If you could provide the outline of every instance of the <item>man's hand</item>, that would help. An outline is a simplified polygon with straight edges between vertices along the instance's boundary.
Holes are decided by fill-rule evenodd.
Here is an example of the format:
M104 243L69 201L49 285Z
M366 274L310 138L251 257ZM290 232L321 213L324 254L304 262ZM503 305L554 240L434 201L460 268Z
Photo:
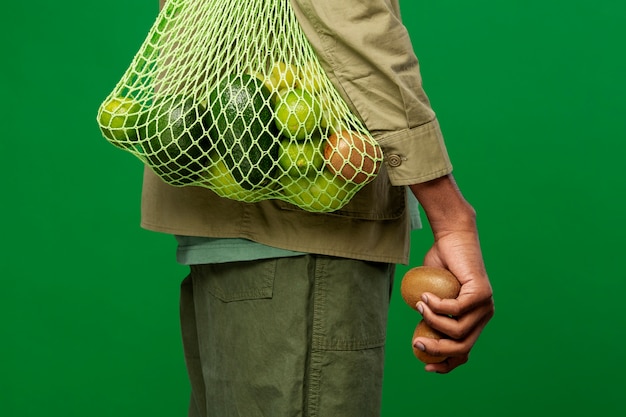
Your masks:
M492 290L485 268L479 242L474 210L463 198L451 175L420 184L412 185L411 188L426 213L434 235L434 244L424 257L424 265L447 269L455 275L461 284L460 295L455 299L443 300L431 293L426 293L417 306L425 321L432 327L448 335L450 339L437 340L418 337L413 342L415 347L433 355L449 357L444 362L426 365L425 370L431 372L447 373L468 361L470 351L484 328L494 313Z

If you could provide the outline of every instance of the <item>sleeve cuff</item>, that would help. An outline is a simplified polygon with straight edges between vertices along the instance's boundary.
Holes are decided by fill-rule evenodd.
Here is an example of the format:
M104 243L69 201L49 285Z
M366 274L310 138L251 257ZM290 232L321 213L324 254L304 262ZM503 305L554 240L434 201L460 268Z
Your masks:
M437 118L432 121L414 128L404 130L380 136L376 138L383 151L385 163L392 185L397 186L409 185L427 181L452 173L452 167Z

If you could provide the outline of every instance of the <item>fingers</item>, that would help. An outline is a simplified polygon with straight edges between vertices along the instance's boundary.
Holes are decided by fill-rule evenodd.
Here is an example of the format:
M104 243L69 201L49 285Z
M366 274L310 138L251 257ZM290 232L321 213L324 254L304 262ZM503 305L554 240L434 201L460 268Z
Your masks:
M422 301L418 302L417 309L429 325L434 328L454 339L459 340L465 339L478 326L483 323L483 328L494 313L493 302L491 298L475 306L470 310L464 309L452 300L442 300L431 294L427 294Z
M467 338L461 340L451 339L435 339L420 337L416 338L413 342L413 346L433 356L442 356L448 358L442 362L426 365L425 370L429 372L447 373L464 364L469 360L469 354L486 323L486 321L475 328Z
M427 293L424 301L428 304L430 308L438 314L457 316L461 316L468 312L487 304L493 304L493 291L488 281L473 280L462 285L461 290L456 299L442 299L433 294Z
M461 356L469 354L470 350L474 345L484 327L486 326L488 319L485 317L462 338L454 338L450 336L450 338L435 339L424 337L416 337L413 342L415 347L433 356L442 356L446 357L453 356ZM426 323L430 325L428 321Z
M418 305L418 310L425 307L427 314L432 311L431 319L435 328L438 328L436 321L439 319L433 315L441 316L441 318L450 317L457 319L458 328L464 329L465 333L486 316L493 316L494 307L493 300L493 293L491 287L488 282L471 281L471 283L467 283L462 286L460 293L456 299L442 299L431 293L426 293L422 296L422 300ZM441 320L440 326L445 326L444 320ZM462 332L456 338L463 338ZM453 324L449 320L448 325Z
M416 305L427 324L447 335L450 339L434 339L419 337L413 341L413 346L431 355L448 357L444 362L426 365L425 370L430 372L447 373L468 361L470 352L482 331L494 313L493 301L491 296L479 303L471 303L472 309L463 308L458 301L455 306L454 300L442 300L431 294L426 294L426 297ZM460 315L452 315L456 312L463 313Z
M451 357L442 362L433 364L429 364L425 366L425 370L428 372L445 374L460 366L464 364L469 361L469 355L464 355L466 356Z

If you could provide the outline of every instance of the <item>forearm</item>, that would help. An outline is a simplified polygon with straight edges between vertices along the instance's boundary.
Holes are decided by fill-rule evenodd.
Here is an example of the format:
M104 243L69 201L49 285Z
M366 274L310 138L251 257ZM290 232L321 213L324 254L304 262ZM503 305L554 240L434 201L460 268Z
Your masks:
M443 267L452 271L462 283L466 282L479 275L485 276L486 274L478 236L475 209L464 199L451 174L443 177L423 183L409 186L420 203L427 217L433 233L435 241L434 249L427 253L424 262L430 265Z
M418 184L411 185L410 188L422 206L436 238L444 234L455 231L473 231L476 229L475 214L473 207L464 199L451 174L433 180Z

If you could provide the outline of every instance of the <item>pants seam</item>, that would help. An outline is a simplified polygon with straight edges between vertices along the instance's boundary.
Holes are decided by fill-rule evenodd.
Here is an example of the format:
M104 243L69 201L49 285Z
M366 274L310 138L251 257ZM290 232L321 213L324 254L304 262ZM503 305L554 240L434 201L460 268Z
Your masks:
M307 417L317 417L319 408L321 376L321 364L322 360L319 346L322 346L324 324L323 320L326 301L325 298L326 273L325 268L325 258L321 257L314 257L314 269L312 321L311 347L311 351L309 371L309 381L307 393Z

